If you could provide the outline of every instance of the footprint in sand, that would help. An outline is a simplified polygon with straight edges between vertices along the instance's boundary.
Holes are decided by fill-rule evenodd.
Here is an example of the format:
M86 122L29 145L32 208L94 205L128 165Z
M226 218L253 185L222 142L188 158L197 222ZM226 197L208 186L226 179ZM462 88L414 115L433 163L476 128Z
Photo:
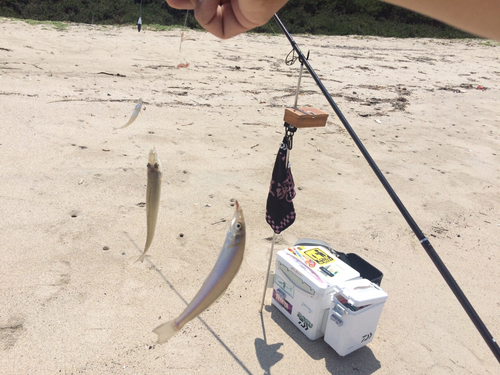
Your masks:
M20 336L24 330L24 319L19 316L11 316L6 324L0 324L0 350L7 350L13 347Z
M71 278L70 271L70 263L66 261L57 261L50 264L46 269L42 271L39 277L39 282L38 287L34 292L36 296L46 301L50 300L50 299L66 285L70 282Z

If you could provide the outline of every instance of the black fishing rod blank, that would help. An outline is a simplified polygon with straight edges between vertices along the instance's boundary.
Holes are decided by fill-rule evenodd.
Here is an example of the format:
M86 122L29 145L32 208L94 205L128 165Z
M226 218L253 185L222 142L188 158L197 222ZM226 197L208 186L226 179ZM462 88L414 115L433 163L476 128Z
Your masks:
M350 125L305 57L276 13L274 18L286 36L295 51L298 53L300 62L305 66L351 137L380 181L406 221L437 268L479 332L499 363L500 363L500 347L480 318L455 280L429 241L425 236L401 201L395 192Z

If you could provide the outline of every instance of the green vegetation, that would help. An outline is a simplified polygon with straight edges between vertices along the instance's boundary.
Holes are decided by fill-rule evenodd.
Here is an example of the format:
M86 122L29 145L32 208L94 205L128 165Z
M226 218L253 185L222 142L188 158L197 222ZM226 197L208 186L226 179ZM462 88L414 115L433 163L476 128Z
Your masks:
M67 31L68 29L68 24L63 22L57 21L41 21L29 19L25 19L24 21L29 24L32 25L37 25L41 24L48 25L52 25L56 30L63 31Z
M500 42L490 41L491 40L487 40L483 42L478 43L485 46L495 47L500 46Z
M291 0L279 13L281 19L291 33L334 35L370 35L405 38L410 37L466 38L473 36L429 18L377 0ZM3 0L0 4L0 16L41 21L53 21L52 26L62 30L66 27L60 22L70 22L105 25L136 24L139 17L141 0ZM142 0L142 17L143 27L155 30L163 30L186 24L190 28L200 28L192 13L186 18L186 11L172 9L162 0ZM258 28L255 32L275 33L281 31L272 19L268 24Z
M145 24L147 25L143 25L143 29L145 29L155 31L169 31L174 29L184 29L184 28L181 24L180 26L174 25L169 25L151 24Z

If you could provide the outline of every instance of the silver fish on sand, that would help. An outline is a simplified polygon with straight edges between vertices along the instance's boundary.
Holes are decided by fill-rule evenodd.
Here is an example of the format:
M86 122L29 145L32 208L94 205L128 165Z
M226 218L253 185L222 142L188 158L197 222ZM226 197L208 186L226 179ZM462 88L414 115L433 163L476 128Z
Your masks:
M161 187L162 169L160 160L154 147L149 154L149 161L147 165L147 183L146 204L147 226L147 237L143 254L136 260L143 262L147 252L153 240L159 208Z
M218 258L213 268L196 295L183 312L177 318L162 324L152 331L158 335L158 343L165 342L175 334L180 331L183 326L208 308L217 298L223 294L236 275L241 265L243 258L245 246L245 221L241 207L236 203L236 211L231 221L225 240Z
M127 123L123 126L119 128L114 128L117 129L122 129L127 127L135 121L139 114L143 104L142 98L140 98L136 104L132 115Z

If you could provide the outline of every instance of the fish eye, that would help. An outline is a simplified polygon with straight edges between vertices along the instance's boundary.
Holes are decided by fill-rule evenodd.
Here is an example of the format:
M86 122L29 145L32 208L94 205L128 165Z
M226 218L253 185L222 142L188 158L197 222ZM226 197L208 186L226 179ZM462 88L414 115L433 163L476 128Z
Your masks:
M159 167L158 163L155 163L154 168L158 168Z
M235 226L236 228L236 229L240 230L242 227L241 223L237 222Z
M150 162L149 164L148 162L147 167L150 168L151 166Z

